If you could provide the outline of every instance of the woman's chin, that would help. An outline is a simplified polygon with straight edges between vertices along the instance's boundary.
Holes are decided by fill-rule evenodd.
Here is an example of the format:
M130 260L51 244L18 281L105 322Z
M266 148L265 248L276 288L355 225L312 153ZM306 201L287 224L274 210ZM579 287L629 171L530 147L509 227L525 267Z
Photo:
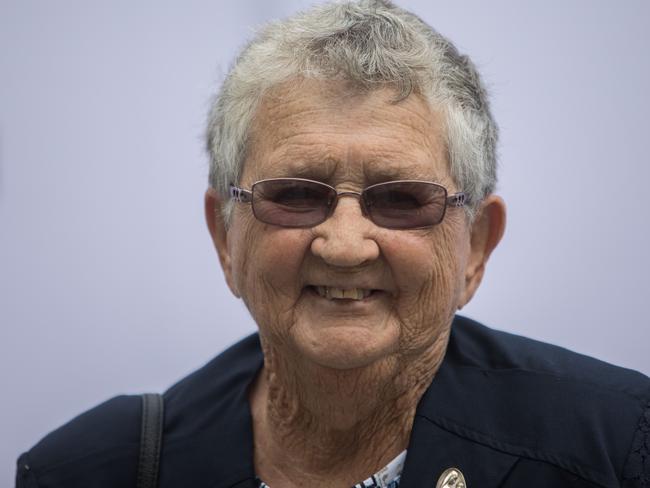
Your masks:
M304 330L294 329L295 334L293 338L294 343L300 355L309 361L323 367L342 370L348 370L366 367L394 355L398 351L399 337L399 332L397 328L386 328L380 331L373 330L366 327L352 324Z

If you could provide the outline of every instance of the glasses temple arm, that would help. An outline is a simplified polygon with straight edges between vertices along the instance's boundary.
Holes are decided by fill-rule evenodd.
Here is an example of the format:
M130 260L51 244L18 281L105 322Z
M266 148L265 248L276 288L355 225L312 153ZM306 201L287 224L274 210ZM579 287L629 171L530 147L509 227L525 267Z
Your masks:
M252 201L252 192L248 190L237 187L231 184L229 190L230 198L237 202L244 203L248 203Z
M469 203L467 196L464 192L459 192L452 195L448 196L446 203L447 206L456 207L462 207Z

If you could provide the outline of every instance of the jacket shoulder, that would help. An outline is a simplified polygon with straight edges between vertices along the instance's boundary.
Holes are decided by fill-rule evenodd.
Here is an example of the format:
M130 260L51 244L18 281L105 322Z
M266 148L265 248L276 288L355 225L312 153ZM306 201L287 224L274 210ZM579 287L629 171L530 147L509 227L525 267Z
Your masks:
M165 393L165 434L161 463L161 486L231 486L234 482L254 478L254 468L252 462L253 436L248 399L249 387L263 363L263 359L258 336L254 334L244 339L220 354L201 368L178 382ZM201 480L196 483L189 480Z
M185 477L183 483L193 480L220 479L213 472L215 463L212 455L223 455L230 459L240 458L241 470L247 476L252 469L246 461L249 445L240 439L253 436L249 428L242 434L240 425L249 426L246 394L248 385L263 362L258 336L253 334L221 353L201 368L180 380L164 394L164 438L161 456L161 466L170 467L166 471L161 469L161 483L166 482L173 487L178 485L174 477ZM121 395L113 398L85 412L46 436L18 459L16 482L18 488L85 488L89 487L108 488L132 486L137 476L142 408L142 397ZM215 447L214 439L222 439Z
M457 316L454 321L454 325L448 353L450 360L456 363L494 371L516 370L542 376L548 375L575 382L576 388L606 388L639 398L647 398L650 379L640 372L616 366L564 348L514 334L492 329L470 319Z
M242 381L248 379L257 372L262 363L262 356L259 336L255 333L239 341L222 352L196 371L183 378L172 386L164 393L166 405L173 409L177 404L186 401L192 402L200 399L203 395L212 393L222 395L240 389Z
M19 458L16 480L16 486L63 487L75 487L87 486L88 480L94 480L96 487L121 486L129 486L136 477L142 407L140 397L121 395L113 398L83 413L47 435L33 447Z
M180 380L164 393L166 425L171 428L166 430L166 435L170 434L173 439L179 436L192 437L206 430L220 417L226 418L232 413L231 409L240 410L246 407L248 386L262 365L263 360L258 334L252 334L225 350L202 367ZM209 417L205 412L210 412Z
M424 400L423 414L435 423L464 437L514 455L541 462L548 463L603 486L618 486L622 479L637 476L640 452L634 450L649 441L647 423L650 418L650 379L641 373L609 364L559 347L511 334L490 329L469 319L456 317L445 361ZM445 395L446 401L437 401L436 396Z

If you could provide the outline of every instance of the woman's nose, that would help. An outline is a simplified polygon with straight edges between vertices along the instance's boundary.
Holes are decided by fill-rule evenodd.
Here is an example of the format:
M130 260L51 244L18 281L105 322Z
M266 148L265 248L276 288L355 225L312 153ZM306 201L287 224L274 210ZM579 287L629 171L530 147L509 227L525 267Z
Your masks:
M311 245L311 250L313 254L319 257L332 266L350 267L357 266L378 259L380 252L379 247L375 239L377 228L370 220L363 215L357 195L351 194L341 194L332 215L325 221L312 229L315 235Z

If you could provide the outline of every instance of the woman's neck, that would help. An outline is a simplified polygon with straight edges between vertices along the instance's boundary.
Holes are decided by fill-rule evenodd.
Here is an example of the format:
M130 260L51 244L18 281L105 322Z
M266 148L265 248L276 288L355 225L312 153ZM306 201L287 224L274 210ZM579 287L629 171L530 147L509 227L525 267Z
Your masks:
M381 468L407 447L416 408L420 398L430 383L443 358L447 340L443 338L429 350L412 358L400 356L386 358L382 362L353 370L338 370L300 362L294 355L275 350L266 343L264 348L265 365L251 392L251 401L255 446L255 466L257 474L273 488L278 487L307 486L348 487L368 477Z

